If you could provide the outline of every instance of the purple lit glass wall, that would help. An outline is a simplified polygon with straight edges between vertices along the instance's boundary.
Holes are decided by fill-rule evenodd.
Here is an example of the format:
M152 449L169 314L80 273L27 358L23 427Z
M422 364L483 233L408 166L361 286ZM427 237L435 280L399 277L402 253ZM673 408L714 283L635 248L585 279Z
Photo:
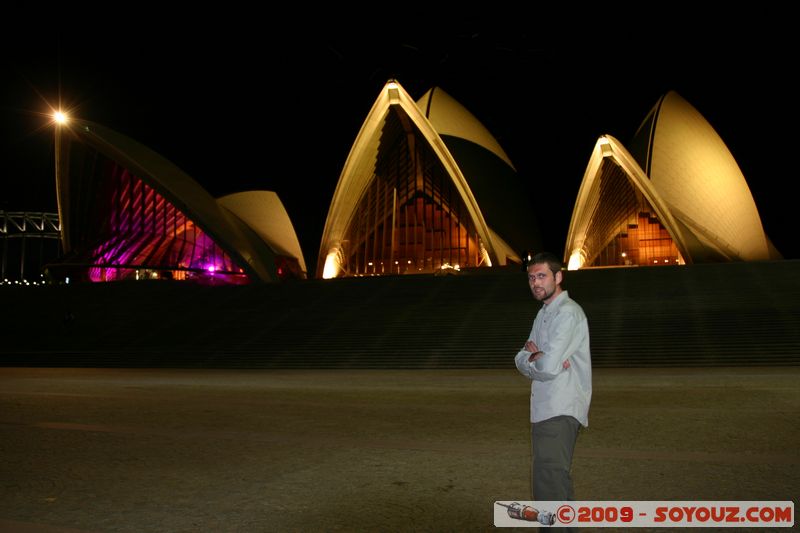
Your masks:
M88 275L91 281L109 281L125 279L159 278L244 283L248 281L242 269L206 234L180 210L127 169L110 160L105 160L103 175L99 187L99 205L95 205L96 216L92 219L102 221L97 233L91 236L87 259L92 263Z

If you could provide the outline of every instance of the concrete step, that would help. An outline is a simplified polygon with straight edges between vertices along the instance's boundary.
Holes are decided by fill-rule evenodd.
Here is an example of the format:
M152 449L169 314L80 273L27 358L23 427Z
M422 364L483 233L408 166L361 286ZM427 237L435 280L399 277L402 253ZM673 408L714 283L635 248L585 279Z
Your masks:
M539 305L532 298L523 272L518 268L470 270L447 276L422 275L298 281L291 283L237 287L207 287L169 282L130 282L51 287L0 287L3 304L0 366L33 366L300 368L513 368L513 357L526 339ZM565 288L584 307L590 322L594 366L718 366L767 364L800 365L800 262L794 261L587 270L565 273Z

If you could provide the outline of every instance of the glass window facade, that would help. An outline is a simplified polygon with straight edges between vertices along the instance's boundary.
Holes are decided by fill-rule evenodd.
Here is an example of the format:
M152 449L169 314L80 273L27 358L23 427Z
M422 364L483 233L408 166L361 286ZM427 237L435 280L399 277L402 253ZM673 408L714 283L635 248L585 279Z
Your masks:
M73 185L79 193L70 196L70 208L72 231L71 253L66 262L86 266L85 277L91 281L111 281L125 279L167 279L235 283L246 283L248 279L244 272L221 247L188 216L142 179L123 166L81 143L72 143L70 149L70 179L77 180Z
M361 197L348 225L342 244L343 269L346 276L397 274L436 272L449 266L461 268L480 265L482 256L479 237L461 197L441 163L416 129L403 122L397 111L391 110L383 129L373 178Z
M590 196L594 199L588 209L590 217L584 249L587 253L587 260L583 267L616 266L656 266L684 264L684 261L669 233L659 220L654 210L641 192L631 183L622 169L607 159L602 162L601 174L594 184L595 189Z

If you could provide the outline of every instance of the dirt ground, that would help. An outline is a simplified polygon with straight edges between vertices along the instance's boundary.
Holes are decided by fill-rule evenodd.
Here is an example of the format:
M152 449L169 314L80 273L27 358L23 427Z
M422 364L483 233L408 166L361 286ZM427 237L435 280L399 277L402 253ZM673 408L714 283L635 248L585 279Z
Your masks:
M253 371L0 368L0 531L59 533L98 532L493 531L493 501L529 499L529 464L528 381L510 370L418 371ZM579 435L573 469L577 500L797 500L800 483L800 367L776 368L646 369L596 369L589 428Z

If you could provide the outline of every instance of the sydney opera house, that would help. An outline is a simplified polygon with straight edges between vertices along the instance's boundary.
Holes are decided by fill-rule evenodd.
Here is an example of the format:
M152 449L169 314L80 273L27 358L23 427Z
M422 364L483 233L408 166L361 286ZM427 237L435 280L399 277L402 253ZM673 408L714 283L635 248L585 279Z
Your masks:
M163 157L135 141L100 125L79 120L58 126L56 144L56 175L58 208L62 231L63 259L51 267L56 277L95 281L151 278L242 284L254 281L268 282L290 277L305 278L306 267L297 237L286 210L277 195L270 191L247 191L215 199L191 178Z
M93 281L152 278L238 284L310 277L325 278L424 273L524 263L524 253L541 248L541 235L532 216L525 185L502 147L477 118L443 90L433 87L416 101L393 79L381 90L354 141L339 178L325 222L315 271L309 273L292 223L279 197L271 191L246 191L215 199L178 167L136 141L97 124L76 119L58 128L56 142L56 178L63 258L51 268L51 276ZM645 266L776 259L781 257L765 234L755 203L742 173L726 145L700 113L674 91L658 100L627 147L610 135L600 136L590 157L574 207L564 252L570 269L622 266Z
M440 88L431 88L416 103L397 81L389 81L382 90L357 135L338 182L326 221L319 253L318 276L325 278L348 276L435 272L446 267L488 267L520 262L523 250L540 248L540 233L530 215L531 211L523 185L512 163L497 141L473 115Z
M612 136L606 135L598 139L586 169L573 212L564 252L570 269L606 266L643 266L779 259L780 255L764 232L759 214L744 176L724 142L699 112L675 92L669 92L660 99L644 120L628 149Z
M531 216L526 191L511 161L496 140L476 118L440 88L432 88L416 103L395 80L384 86L358 134L342 172L328 213L321 244L317 276L323 278L406 273L432 273L448 268L488 267L521 262L522 251L540 248L540 233ZM63 259L51 268L60 276L93 281L151 278L230 283L243 283L307 277L307 269L295 230L278 196L270 191L242 192L216 199L176 166L143 145L105 127L85 121L74 120L58 128L56 174L59 214L62 226Z

